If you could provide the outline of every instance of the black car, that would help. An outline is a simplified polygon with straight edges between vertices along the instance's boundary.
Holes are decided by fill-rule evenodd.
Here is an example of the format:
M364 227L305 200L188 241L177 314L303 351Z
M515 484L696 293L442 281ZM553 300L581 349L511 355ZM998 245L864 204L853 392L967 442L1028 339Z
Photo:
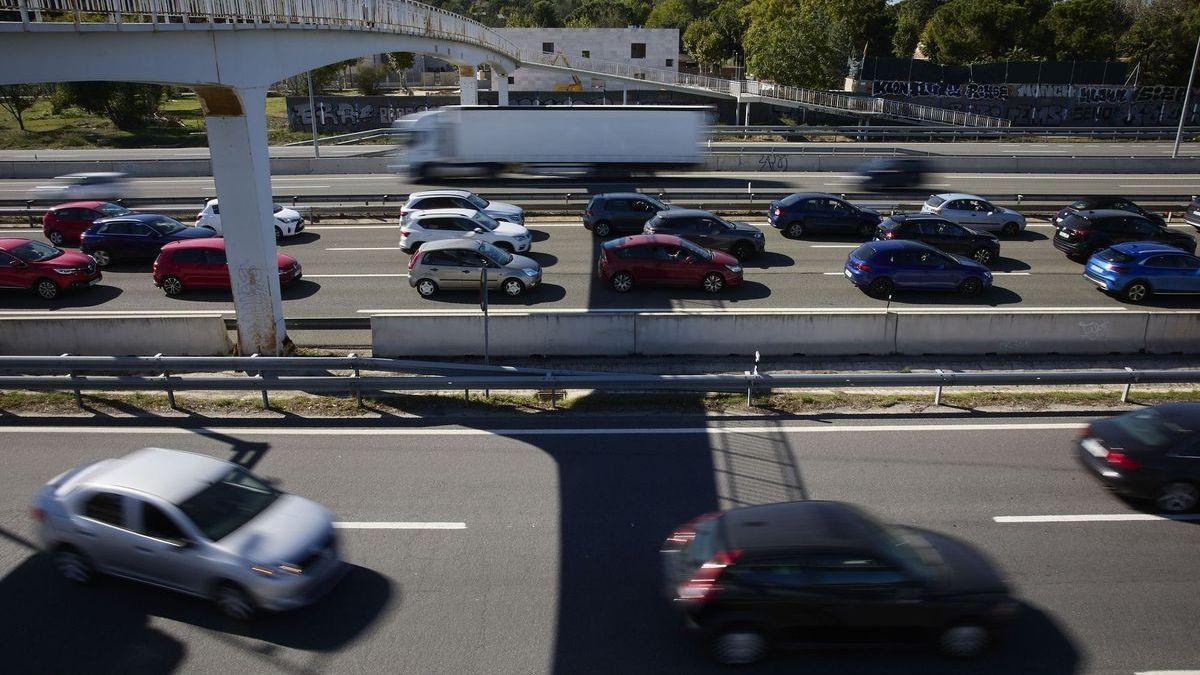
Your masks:
M1101 210L1114 210L1123 211L1141 216L1157 224L1165 226L1166 222L1161 215L1144 209L1125 197L1115 196L1091 196L1079 198L1060 210L1050 222L1059 228L1068 216L1084 211Z
M1091 423L1080 436L1077 445L1077 455L1081 463L1107 487L1117 494L1134 499L1152 500L1160 510L1171 513L1180 513L1194 510L1200 501L1200 403L1176 403L1159 405Z
M1200 231L1200 196L1194 196L1185 211L1184 216L1184 221Z
M1194 254L1197 242L1189 235L1175 231L1145 218L1128 212L1108 209L1075 213L1065 218L1052 238L1054 246L1074 259L1085 260L1095 252L1119 243L1138 241L1157 241Z
M643 230L644 234L666 234L678 236L710 249L726 251L731 253L740 260L745 260L763 252L765 248L765 236L761 229L747 223L726 221L706 211L691 209L670 209L659 213L645 223Z
M772 645L876 644L932 638L948 656L965 657L980 654L990 643L993 631L1014 615L1017 607L997 569L981 554L964 543L932 532L879 523L860 509L840 502L799 501L746 507L704 515L678 528L666 541L661 551L667 595L684 617L685 623L709 640L714 658L723 663L749 663L761 659Z
M964 227L940 217L921 214L895 215L886 218L878 225L875 236L875 240L913 240L925 243L947 252L968 256L982 264L988 264L999 258L1000 246L999 240L996 235Z
M861 178L861 187L865 189L893 189L916 188L922 186L927 170L926 163L922 159L915 157L876 157L860 168L858 172Z
M850 233L869 239L880 220L880 214L876 211L859 207L829 194L821 193L795 193L771 203L768 209L768 222L789 238L798 238L806 233L821 232Z
M593 196L589 202L582 217L584 227L600 238L606 238L615 234L641 233L646 222L658 213L672 208L651 196L638 193L606 193Z

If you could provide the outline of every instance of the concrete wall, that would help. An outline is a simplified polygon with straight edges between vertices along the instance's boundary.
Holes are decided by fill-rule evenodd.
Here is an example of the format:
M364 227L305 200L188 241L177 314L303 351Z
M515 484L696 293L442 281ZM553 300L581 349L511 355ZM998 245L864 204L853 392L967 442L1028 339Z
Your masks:
M766 355L1015 354L1200 353L1200 312L992 312L887 311L882 309L857 312L687 312L571 313L503 311L490 317L491 355L515 357L563 355L752 355L756 350ZM384 357L482 355L483 319L478 312L377 315L372 318L374 355Z
M203 316L92 317L72 316L65 312L62 317L34 318L0 318L0 354L22 356L71 354L117 356L162 354L172 356L216 356L230 354L233 348L223 320L219 314Z
M562 63L585 68L589 60L616 62L633 66L678 71L679 51L679 29L615 28L496 28L496 32L513 42L520 50L530 53L543 53L544 43L552 43L552 53L561 55ZM511 89L519 90L553 90L557 87L571 85L573 81L570 74L524 65L512 73ZM633 83L579 75L583 90L636 88L655 89L654 85L639 86ZM645 44L645 58L631 58L631 47L633 43Z

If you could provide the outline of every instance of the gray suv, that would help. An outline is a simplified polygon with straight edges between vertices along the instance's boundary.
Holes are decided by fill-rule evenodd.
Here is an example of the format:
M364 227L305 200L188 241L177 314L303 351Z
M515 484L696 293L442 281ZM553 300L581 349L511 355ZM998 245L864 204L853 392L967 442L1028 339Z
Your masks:
M488 288L501 290L506 296L515 297L541 284L542 269L536 261L526 257L509 253L485 241L464 238L427 242L409 260L409 285L415 288L422 297L429 298L444 290L480 289L484 270L488 270Z
M668 211L671 207L652 197L639 193L606 193L593 196L589 202L583 215L583 225L597 237L606 238L615 234L641 233L645 223L661 211Z
M732 222L724 220L709 212L693 209L673 209L659 214L647 221L644 227L644 234L665 234L674 235L691 241L705 248L729 252L738 259L743 261L765 252L765 236L762 230L745 222Z
M348 568L340 559L330 511L315 502L280 491L238 465L206 455L159 448L144 448L121 458L85 464L54 477L36 496L33 509L43 549L51 554L56 568L68 580L88 584L100 573L118 576L213 600L224 614L241 621L251 618L257 610L287 611L313 602L335 586Z

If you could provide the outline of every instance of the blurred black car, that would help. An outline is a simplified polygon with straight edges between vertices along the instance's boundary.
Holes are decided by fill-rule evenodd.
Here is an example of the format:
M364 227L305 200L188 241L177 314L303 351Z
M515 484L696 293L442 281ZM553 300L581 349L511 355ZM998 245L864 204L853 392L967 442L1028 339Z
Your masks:
M1050 223L1059 228L1068 216L1084 211L1101 210L1115 210L1129 212L1143 217L1162 226L1167 224L1161 215L1142 208L1127 198L1118 196L1089 196L1077 199L1067 206L1059 210Z
M858 172L861 178L861 188L869 190L919 188L925 182L925 176L928 171L926 161L916 157L876 157L860 168Z
M999 258L1000 248L999 240L996 235L964 227L937 216L918 214L910 215L893 215L885 219L878 225L875 240L911 240L920 241L947 252L967 256L982 264L988 264Z
M695 209L672 209L658 212L644 224L643 233L675 235L709 249L729 252L740 260L746 260L765 251L765 237L763 231L748 223L726 221L709 212Z
M661 550L666 591L688 626L709 640L713 657L721 663L749 663L761 659L771 646L875 644L933 639L948 656L965 657L979 655L990 643L994 630L1013 616L1017 607L997 569L981 554L963 543L935 533L879 523L856 507L837 502L801 501L745 507L701 516L675 530Z
M1181 513L1194 510L1200 501L1200 404L1190 403L1160 405L1093 422L1085 428L1077 443L1077 456L1083 466L1113 492L1132 499L1152 500L1160 510L1170 513Z
M1052 238L1054 247L1066 253L1069 258L1085 260L1094 253L1119 243L1147 241L1153 241L1169 245L1190 253L1196 252L1196 240L1185 233L1176 231L1140 216L1124 211L1110 210L1076 212L1066 217Z
M880 220L880 214L873 210L856 206L830 194L820 193L794 193L770 204L768 210L768 222L789 238L797 238L809 232L829 232L855 234L864 238L870 238Z

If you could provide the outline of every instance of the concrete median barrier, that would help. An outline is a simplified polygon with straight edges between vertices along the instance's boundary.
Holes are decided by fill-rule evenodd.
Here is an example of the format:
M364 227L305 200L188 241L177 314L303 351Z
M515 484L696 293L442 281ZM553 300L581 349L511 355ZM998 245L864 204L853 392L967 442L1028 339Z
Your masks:
M1149 313L1146 331L1146 349L1147 353L1162 354L1180 353L1185 354L1200 353L1200 312L1174 312L1170 313Z
M635 313L492 313L488 323L490 354L494 356L524 357L538 355L623 355L635 353ZM372 316L373 355L381 357L439 356L479 356L483 354L484 327L482 313L476 312L456 314L439 313Z
M773 355L881 355L892 353L895 340L896 315L881 309L864 313L824 312L754 313L732 313L716 311L709 313L642 313L635 315L635 352L644 355L690 354L697 355L749 355L756 352Z
M65 313L61 316L0 318L0 354L23 356L72 354L79 355L114 356L163 354L173 356L217 356L231 354L233 346L221 315L112 317L76 316Z
M895 352L899 354L1048 354L1059 353L1082 354L1135 353L1145 351L1148 312L1091 312L1077 313L1067 310L1056 312L999 312L991 313L936 312L900 313L896 331Z

